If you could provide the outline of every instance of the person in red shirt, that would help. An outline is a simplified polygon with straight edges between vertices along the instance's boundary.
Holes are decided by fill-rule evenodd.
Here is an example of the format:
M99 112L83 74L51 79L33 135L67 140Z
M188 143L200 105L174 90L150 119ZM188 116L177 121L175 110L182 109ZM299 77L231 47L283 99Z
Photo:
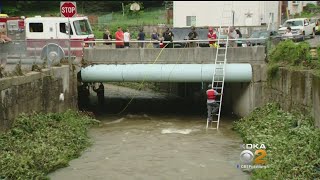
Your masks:
M208 36L207 34L208 39L211 40L210 42L209 40L209 44L210 47L214 47L215 41L212 41L212 40L216 40L217 38L217 36L213 28L211 26L209 29Z
M219 109L219 104L216 100L216 97L220 94L215 90L213 89L212 84L209 84L208 89L206 92L207 98L207 108L208 112L207 121L212 121L212 114L217 114L217 112Z
M118 27L118 29L116 33L115 34L116 41L122 41L120 42L116 42L116 48L124 48L124 34L121 28L122 27Z

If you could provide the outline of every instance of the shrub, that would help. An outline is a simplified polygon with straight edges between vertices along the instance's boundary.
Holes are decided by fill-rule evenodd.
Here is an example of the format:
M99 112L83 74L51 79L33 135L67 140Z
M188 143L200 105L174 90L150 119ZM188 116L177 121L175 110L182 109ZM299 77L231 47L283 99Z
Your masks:
M234 123L234 127L241 135L245 143L260 144L265 144L267 147L267 154L266 158L269 168L263 169L254 169L252 176L253 179L316 179L320 178L320 129L314 127L314 122L311 117L299 115L295 115L285 112L279 108L279 105L273 104L267 104L266 106L256 109L248 116Z
M44 179L46 174L58 168L64 167L68 165L68 161L80 155L81 151L89 145L89 141L87 135L87 128L95 121L87 116L70 110L64 113L42 114L34 114L29 116L25 115L20 115L15 121L11 130L5 133L0 135L0 179Z
M268 79L272 79L276 77L278 73L279 69L279 65L275 63L274 64L270 64L268 67L267 71L267 75Z
M272 49L269 55L269 61L272 63L282 62L291 64L292 65L298 65L302 63L304 61L311 61L310 46L307 42L303 42L296 44L291 40L287 40L282 42L281 42L276 46Z

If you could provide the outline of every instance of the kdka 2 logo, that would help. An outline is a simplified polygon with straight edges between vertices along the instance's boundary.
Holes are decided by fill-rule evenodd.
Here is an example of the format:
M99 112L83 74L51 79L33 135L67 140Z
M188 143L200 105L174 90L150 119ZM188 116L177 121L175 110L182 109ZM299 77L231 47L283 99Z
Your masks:
M240 154L240 164L238 164L238 168L245 169L265 168L267 168L267 162L266 158L267 154L266 147L264 144L241 144L240 147L242 150L242 152Z

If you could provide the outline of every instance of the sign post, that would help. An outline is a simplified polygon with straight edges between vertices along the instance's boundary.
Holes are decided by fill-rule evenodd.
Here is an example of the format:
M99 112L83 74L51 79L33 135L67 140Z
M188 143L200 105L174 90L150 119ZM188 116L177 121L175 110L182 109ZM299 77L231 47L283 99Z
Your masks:
M70 43L71 36L70 32L71 32L70 17L74 17L77 13L76 2L72 2L68 1L69 2L60 2L60 9L61 17L68 17L68 29L69 39L68 56L68 61L71 68L71 58L70 54L71 48L70 49L71 41Z

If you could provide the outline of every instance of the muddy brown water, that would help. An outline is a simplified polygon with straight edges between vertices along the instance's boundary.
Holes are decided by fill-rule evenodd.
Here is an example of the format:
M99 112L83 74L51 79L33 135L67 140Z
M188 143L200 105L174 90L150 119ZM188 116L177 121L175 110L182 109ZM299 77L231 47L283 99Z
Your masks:
M182 111L175 113L169 112L153 113L149 107L155 107L155 109L176 109L179 104L179 102L168 107L170 103L159 100L165 98L163 94L154 95L149 92L140 92L126 88L121 88L106 84L105 89L107 106L116 109L125 105L111 99L117 96L134 95L138 98L145 98L138 102L129 106L134 107L141 106L140 112L136 109L123 115L112 115L104 113L97 114L97 119L101 121L101 126L90 129L89 135L93 144L86 150L82 154L79 158L70 161L70 166L65 168L60 169L50 174L49 177L54 180L73 179L92 179L123 180L177 180L192 179L196 180L227 179L241 180L248 179L250 176L236 167L239 162L240 148L242 141L239 135L231 129L233 123L236 119L230 116L222 116L219 130L209 129L207 131L205 127L206 123L204 113L188 113L189 110ZM91 97L94 103L95 96ZM155 101L155 97L160 98ZM158 105L163 103L163 107Z
M219 130L210 129L206 131L205 126L205 122L196 116L159 115L155 116L145 114L141 115L130 115L131 114L122 117L112 116L104 116L97 118L102 121L102 126L93 128L90 130L89 134L94 144L84 152L80 158L70 161L70 166L59 170L49 175L50 179L112 179L116 180L135 179L139 180L144 179L149 180L182 179L248 179L249 176L236 167L239 159L241 139L235 132L231 130L231 124L234 119L228 118L223 118Z

